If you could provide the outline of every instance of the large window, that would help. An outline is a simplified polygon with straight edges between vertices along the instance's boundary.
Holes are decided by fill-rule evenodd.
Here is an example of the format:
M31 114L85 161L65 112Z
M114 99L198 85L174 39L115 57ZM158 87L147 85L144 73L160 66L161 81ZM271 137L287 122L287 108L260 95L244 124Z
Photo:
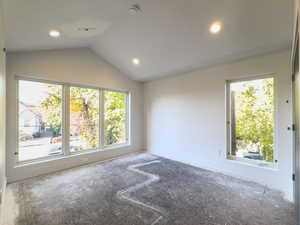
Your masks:
M98 88L83 87L74 85L19 79L17 80L18 88L18 150L16 154L18 157L18 161L30 161L57 155L62 155L75 154L84 151L98 150L117 145L128 144L128 108L129 96L127 92L109 90Z
M19 113L19 127L18 131L19 145L19 152L18 157L19 161L33 160L34 159L62 153L61 133L62 131L62 85L20 80L19 83L19 99L18 103Z
M231 159L241 159L245 161L249 161L256 162L260 165L267 165L276 161L274 142L274 131L275 121L274 116L275 112L274 99L274 78L261 78L263 79L258 79L239 81L229 81L227 84L228 109L227 111L229 140L228 143L228 154Z

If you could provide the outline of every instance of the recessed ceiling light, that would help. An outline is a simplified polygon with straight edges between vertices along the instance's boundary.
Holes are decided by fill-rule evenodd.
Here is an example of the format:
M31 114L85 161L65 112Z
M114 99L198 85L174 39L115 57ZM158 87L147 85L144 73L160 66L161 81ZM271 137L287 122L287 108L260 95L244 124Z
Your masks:
M132 5L129 9L129 14L132 15L136 15L139 11L140 13L141 9L139 5L137 4Z
M49 36L54 37L52 38L56 38L60 37L60 31L56 30L50 30L49 32Z
M140 60L138 58L134 58L133 57L132 62L134 65L139 65L140 64Z
M210 31L212 34L216 34L220 32L222 28L222 23L219 21L217 21L213 23L210 27Z

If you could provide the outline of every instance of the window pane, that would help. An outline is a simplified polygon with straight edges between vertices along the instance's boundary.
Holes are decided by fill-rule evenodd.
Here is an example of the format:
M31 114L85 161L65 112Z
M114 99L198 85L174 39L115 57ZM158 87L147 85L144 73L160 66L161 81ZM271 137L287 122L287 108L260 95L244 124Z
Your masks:
M62 126L62 86L58 85L36 82L19 80L19 94L18 98L19 112L19 161L31 160L48 156L62 153L62 142L61 138Z
M70 151L74 152L99 148L99 90L95 89L84 88L78 87L70 87Z
M126 101L127 95L128 94L124 93L109 91L105 91L104 94L104 121L105 145L121 144L126 142Z
M231 118L231 154L237 157L263 161L268 162L274 162L274 78L268 78L266 79L261 79L248 81L236 82L230 84L230 95L231 108L230 112Z

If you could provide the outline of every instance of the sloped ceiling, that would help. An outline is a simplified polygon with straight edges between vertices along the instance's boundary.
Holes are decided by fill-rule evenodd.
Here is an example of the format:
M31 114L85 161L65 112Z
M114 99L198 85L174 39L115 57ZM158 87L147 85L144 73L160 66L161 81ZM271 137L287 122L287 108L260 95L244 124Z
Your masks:
M176 74L194 69L231 61L250 56L263 54L287 48L291 45L293 10L293 0L135 0L47 0L4 0L6 39L7 51L19 51L77 47L88 46L104 59L135 80L151 80L162 76ZM217 35L210 34L209 29L210 24L217 20L223 21L223 30ZM51 29L59 29L63 35L59 38L55 39L49 37L47 32ZM135 15L130 15L128 10L132 4L139 4L141 12ZM138 66L133 65L131 59L135 57L139 58L141 62ZM94 28L87 32L77 28L87 27Z

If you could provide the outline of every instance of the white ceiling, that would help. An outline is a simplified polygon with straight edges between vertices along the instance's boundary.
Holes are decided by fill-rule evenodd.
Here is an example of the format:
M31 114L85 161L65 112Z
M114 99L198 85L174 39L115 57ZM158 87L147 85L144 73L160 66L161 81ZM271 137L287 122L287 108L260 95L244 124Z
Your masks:
M291 44L293 11L293 0L134 0L25 0L4 0L6 41L8 51L15 51L62 48L89 46L104 59L132 78L138 80L149 80L166 75L176 74L194 69L231 61L254 55L262 54L286 48ZM221 20L224 26L220 34L216 35L209 34L209 25L216 20ZM129 7L136 3L140 5L142 12L133 16L128 13ZM61 38L57 39L50 38L47 33L51 29L59 29L62 33ZM88 32L79 31L78 27L96 27L96 29ZM141 60L140 66L134 66L131 61L135 56Z

